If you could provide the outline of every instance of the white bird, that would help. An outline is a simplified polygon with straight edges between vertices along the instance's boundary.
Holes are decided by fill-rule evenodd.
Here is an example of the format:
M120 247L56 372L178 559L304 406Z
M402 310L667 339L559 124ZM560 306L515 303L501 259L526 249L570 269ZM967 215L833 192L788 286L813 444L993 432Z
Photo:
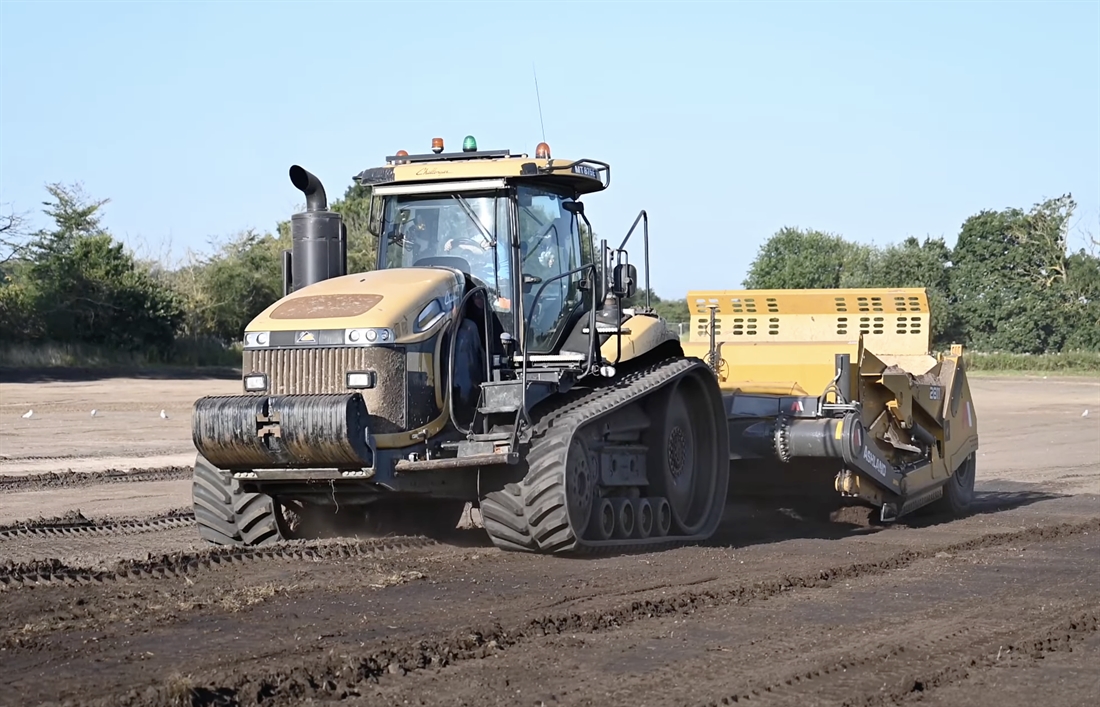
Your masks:
M97 414L97 410L96 409L92 409L90 414L94 417Z
M168 416L165 411L165 410L162 409L160 412L160 416L162 419L166 419L169 417Z
M1087 409L1083 412L1082 417L1087 417L1089 413L1089 410Z
M22 418L27 419L25 418L30 418L33 414L33 410L28 410L24 415L23 413Z

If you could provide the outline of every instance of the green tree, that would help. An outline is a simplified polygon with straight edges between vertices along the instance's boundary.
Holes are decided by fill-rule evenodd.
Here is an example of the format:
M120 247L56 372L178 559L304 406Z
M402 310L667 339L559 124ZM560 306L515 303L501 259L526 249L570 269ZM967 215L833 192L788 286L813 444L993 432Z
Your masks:
M925 288L928 294L930 310L930 330L934 342L941 345L961 338L957 317L949 304L951 251L942 238L932 239L927 237L923 243L913 237L909 237L901 243L874 250L868 259L864 281L850 286L894 288Z
M353 183L346 191L343 198L333 202L330 208L341 215L347 229L347 268L349 273L370 271L377 267L378 240L377 235L371 232L369 220L372 197L372 187Z
M1067 283L1068 259L1066 246L1068 226L1075 204L1070 195L1037 203L1028 213L1016 208L997 211L986 210L969 218L963 225L953 252L950 282L951 302L970 345L978 349L1028 353L1039 353L1061 350L1067 342L1069 332L1082 315L1082 306Z
M823 289L854 286L859 286L869 278L868 268L873 248L845 241L841 236L818 231L784 227L765 242L750 265L743 286L749 289Z
M1065 348L1069 350L1100 350L1100 259L1082 249L1066 258L1066 281L1070 292L1071 306L1074 311L1071 321L1072 326L1067 336Z
M23 331L24 338L42 337L53 341L97 344L125 350L143 349L166 353L171 346L183 317L182 302L176 294L135 261L134 257L101 226L99 210L108 200L90 201L79 188L52 184L46 187L54 200L46 202L44 212L54 220L54 229L38 232L29 245L29 266L26 271L26 295L33 302L34 318L33 331Z
M195 279L198 284L192 296L192 319L189 326L195 334L210 334L226 342L239 341L248 322L277 300L282 297L282 250L289 248L289 234L261 234L251 229L239 234L222 246L219 251L196 268Z

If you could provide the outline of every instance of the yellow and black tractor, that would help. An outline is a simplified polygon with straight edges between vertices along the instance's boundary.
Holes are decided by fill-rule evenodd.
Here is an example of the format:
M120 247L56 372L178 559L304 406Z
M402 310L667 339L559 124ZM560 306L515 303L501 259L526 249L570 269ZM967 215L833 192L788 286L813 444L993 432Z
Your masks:
M366 522L380 530L411 527L416 533L452 529L471 505L494 545L511 550L557 553L704 541L722 520L731 479L765 476L780 479L787 468L807 459L814 477L834 483L833 497L851 496L876 506L889 521L940 497L953 513L966 512L973 489L976 424L960 351L938 358L928 354L927 302L922 291L692 292L693 328L685 342L649 306L648 215L642 210L618 247L594 242L581 198L609 187L611 166L597 160L555 160L542 142L533 155L480 150L468 136L461 152L446 153L438 137L427 154L398 153L355 177L373 190L369 229L379 238L376 269L347 274L346 228L316 177L298 165L290 168L291 183L305 194L307 210L292 216L292 249L284 253L284 295L249 323L244 334L242 394L196 400L192 421L197 457L192 488L200 535L214 543L257 545ZM645 265L643 290L626 247L636 232L641 236Z

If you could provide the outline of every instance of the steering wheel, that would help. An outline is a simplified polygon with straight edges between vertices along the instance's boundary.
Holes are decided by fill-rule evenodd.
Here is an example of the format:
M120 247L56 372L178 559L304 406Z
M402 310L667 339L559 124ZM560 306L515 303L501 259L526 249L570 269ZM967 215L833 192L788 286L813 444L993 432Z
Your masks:
M472 251L478 254L485 254L489 249L481 243L469 237L458 237L451 240L451 247L444 250L452 250L458 248L464 248Z

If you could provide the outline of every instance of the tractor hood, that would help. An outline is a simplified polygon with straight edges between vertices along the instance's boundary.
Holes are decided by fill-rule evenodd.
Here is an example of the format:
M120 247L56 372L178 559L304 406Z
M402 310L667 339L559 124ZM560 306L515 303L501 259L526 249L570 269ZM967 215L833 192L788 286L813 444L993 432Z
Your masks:
M250 332L295 332L295 345L313 341L320 345L340 345L345 343L343 337L334 338L337 332L359 329L388 329L395 338L385 343L412 343L432 337L440 324L457 304L464 286L463 277L454 271L440 268L401 268L363 272L327 279L296 291L277 301L252 320L246 328L246 342ZM272 335L272 345L286 337Z

